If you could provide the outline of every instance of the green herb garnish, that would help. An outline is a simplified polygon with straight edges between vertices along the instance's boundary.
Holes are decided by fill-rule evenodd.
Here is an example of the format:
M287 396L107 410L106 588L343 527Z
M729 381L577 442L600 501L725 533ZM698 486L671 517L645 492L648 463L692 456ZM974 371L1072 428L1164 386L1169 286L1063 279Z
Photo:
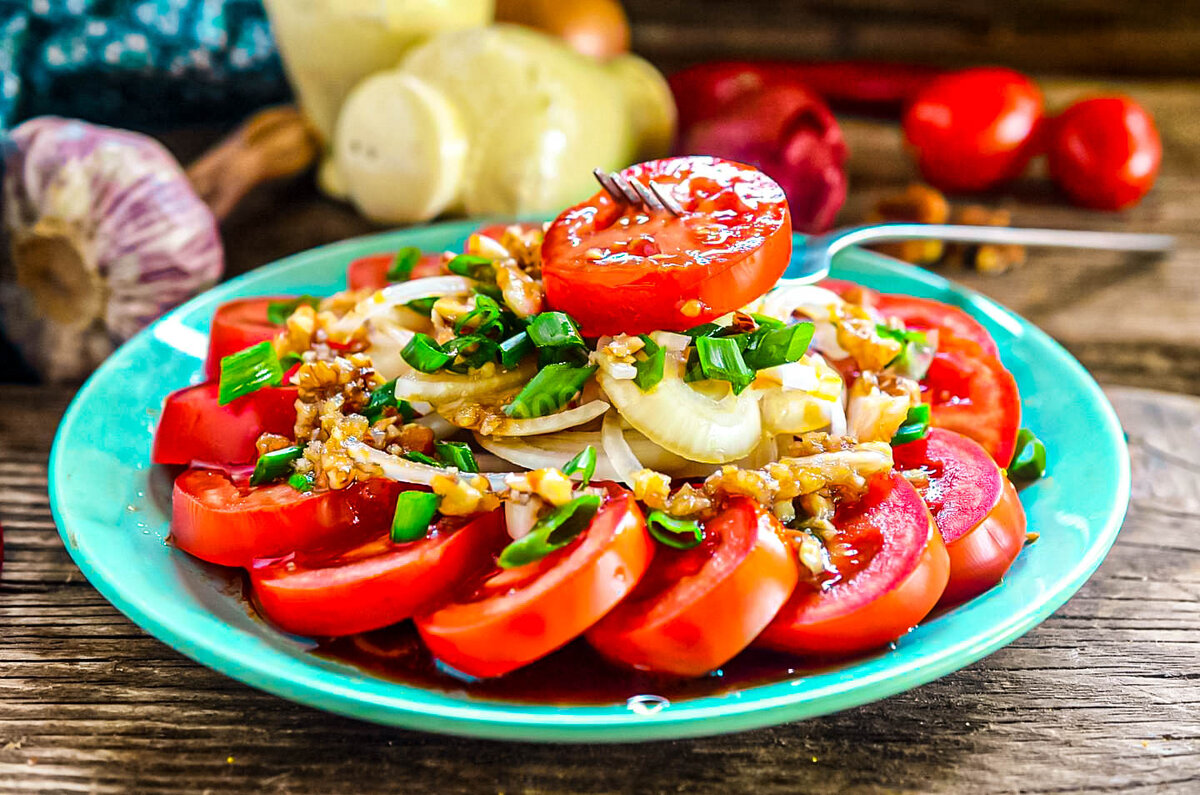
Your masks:
M651 536L660 543L676 549L690 549L700 544L704 537L703 531L699 523L694 520L677 518L656 509L646 516L646 526Z
M495 282L495 271L493 261L487 258L468 254L458 254L445 267L452 273L479 281Z
M503 568L512 568L540 560L553 552L566 546L588 527L601 506L601 497L587 493L553 510L538 520L528 534L506 546L499 557L498 563Z
M453 356L445 352L432 337L422 333L416 333L406 346L401 351L402 358L415 369L426 374L435 373L442 369L453 360Z
M250 486L256 486L286 478L292 471L294 462L301 458L304 453L304 446L295 445L266 453L259 457L249 480Z
M414 268L421 259L422 253L420 248L410 246L399 249L386 273L386 278L392 282L406 281L410 279Z
M814 326L810 323L799 323L777 328L763 327L748 336L748 343L742 355L747 366L756 371L797 361L806 353L814 331Z
M270 302L267 306L267 321L276 325L283 325L295 310L302 305L307 305L316 309L320 302L319 298L309 295L304 295L291 299Z
M1047 468L1046 459L1046 449L1044 445L1029 428L1021 428L1018 434L1016 446L1013 458L1007 469L1008 475L1015 480L1028 481L1036 480L1044 476Z
M743 360L740 347L734 338L725 338L701 336L695 339L695 350L699 367L705 379L726 381L730 383L735 394L739 394L754 380L754 372Z
M580 481L583 486L587 486L594 474L597 463L597 454L594 446L588 445L569 461L562 469L563 474L569 477L576 473L580 473Z
M225 405L240 397L267 386L279 386L282 382L284 372L271 341L263 341L221 359L218 395L218 404Z
M891 445L896 446L924 438L928 431L930 420L930 406L923 403L909 409L904 422L899 428L891 440Z
M552 364L541 369L503 409L506 414L519 419L538 417L556 412L576 395L585 383L596 371L596 366L577 367L567 364Z
M664 376L666 351L663 347L654 342L650 336L643 334L639 338L644 342L644 347L635 358L634 365L637 372L634 381L641 391L647 392L659 383Z
M466 443L457 441L443 442L434 442L434 448L438 458L462 472L471 473L479 473L479 468L472 451Z
M428 492L416 491L405 491L400 494L396 505L390 534L391 540L395 543L404 543L423 539L428 533L430 525L437 511L441 499L436 495Z

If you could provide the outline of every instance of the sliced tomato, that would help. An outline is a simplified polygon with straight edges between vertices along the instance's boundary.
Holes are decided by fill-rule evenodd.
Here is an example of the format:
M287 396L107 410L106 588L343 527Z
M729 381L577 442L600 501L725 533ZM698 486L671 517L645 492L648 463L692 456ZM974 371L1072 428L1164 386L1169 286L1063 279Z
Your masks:
M270 322L266 314L270 303L289 300L287 296L237 299L219 306L213 316L205 365L205 371L208 378L215 381L219 378L221 358L263 341L272 340L281 331L282 326Z
M702 545L683 551L660 547L646 576L632 594L586 633L589 643L607 658L636 669L682 676L699 676L723 665L752 642L788 599L798 580L798 560L783 538L778 520L755 502L742 498L731 501L720 514L704 524L705 539Z
M256 440L264 431L291 437L295 423L297 391L295 387L264 388L239 398L224 406L218 403L219 388L215 381L175 391L166 400L155 434L152 452L152 462L158 464L245 464L257 461Z
M465 522L442 519L429 537L408 543L392 543L389 532L358 545L333 552L309 553L299 552L278 559L258 561L249 572L254 594L264 616L285 631L312 636L341 636L382 628L428 610L453 593L456 586L494 564L494 557L509 539L504 528L502 511L497 510Z
M937 352L921 385L923 400L931 405L931 425L955 431L973 439L985 448L999 466L1006 467L1012 459L1020 426L1021 410L1019 393L1014 377L998 360L972 341L951 337L939 341Z
M759 644L784 651L811 656L841 656L873 649L894 641L923 619L935 607L948 581L949 564L945 546L920 495L900 474L877 477L862 500L840 508L834 520L838 539L829 545L830 559L838 574L824 583L802 578L791 598L759 638Z
M383 478L355 484L343 490L301 493L285 483L254 487L234 482L225 472L205 469L188 469L176 479L173 494L171 536L177 547L203 560L222 565L249 567L256 558L275 558L294 552L320 549L334 543L353 544L390 528L400 485Z
M995 358L999 356L997 345L986 328L962 309L938 301L897 294L878 294L874 305L884 316L898 318L908 329L922 331L937 329L941 335L949 335L976 343L986 352Z
M392 282L386 277L396 258L396 252L388 252L362 257L351 262L347 270L347 287L351 290L369 289L374 290L382 289ZM414 267L411 278L420 278L444 274L442 254L438 253L425 253Z
M786 269L791 253L791 221L783 190L755 168L715 158L694 156L652 161L631 166L620 173L668 193L685 209L680 218L666 211L646 212L617 202L604 191L562 213L549 228L542 246L543 278L548 304L575 317L586 336L660 330L684 330L738 308L767 291Z
M586 530L569 545L536 562L511 569L493 571L470 596L416 619L417 628L432 654L454 669L475 677L495 677L535 661L578 637L630 593L649 566L654 550L641 513L632 496L626 493L609 499Z
M831 278L822 280L816 286L832 291L847 301L870 307L875 306L880 296L878 292L868 287L849 281Z

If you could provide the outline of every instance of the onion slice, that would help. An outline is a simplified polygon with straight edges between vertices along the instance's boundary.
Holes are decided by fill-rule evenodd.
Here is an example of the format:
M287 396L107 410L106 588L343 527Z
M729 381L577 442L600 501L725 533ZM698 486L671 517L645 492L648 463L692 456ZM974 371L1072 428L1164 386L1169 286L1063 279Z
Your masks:
M589 422L602 415L610 409L610 404L600 400L595 400L578 407L540 417L524 419L506 419L495 435L510 437L522 437L542 435L564 430Z
M564 431L558 433L523 438L489 437L475 434L476 443L492 454L512 464L529 469L550 468L560 469L584 448L591 446L598 451L594 478L598 480L617 480L621 478L604 452L600 433L588 431ZM637 458L648 468L679 478L706 477L717 469L715 465L696 463L665 450L633 430L623 430L627 441Z
M396 378L395 397L399 399L427 402L435 406L461 402L473 402L481 398L495 398L526 384L536 373L536 364L528 360L512 370L502 370L492 375L441 373L435 375L420 373L410 368L401 376Z
M632 488L634 484L636 474L645 468L636 456L625 438L620 425L620 421L616 412L609 412L605 417L602 424L601 437L605 454L620 479Z
M357 462L375 465L380 469L383 477L394 481L428 486L432 484L435 477L444 476L460 479L465 475L456 469L432 466L403 458L378 450L360 442L349 442L345 444L346 453ZM492 489L498 491L505 488L505 478L514 472L498 472L480 474L489 481Z
M347 337L367 322L381 316L387 316L396 308L417 299L467 293L472 289L474 281L460 276L433 276L392 284L375 292L361 300L345 315L336 322L331 330L335 336Z

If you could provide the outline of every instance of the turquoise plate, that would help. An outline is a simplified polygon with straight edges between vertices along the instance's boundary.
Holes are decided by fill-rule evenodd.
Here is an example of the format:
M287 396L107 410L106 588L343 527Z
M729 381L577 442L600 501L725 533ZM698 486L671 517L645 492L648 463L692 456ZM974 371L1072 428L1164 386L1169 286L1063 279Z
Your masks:
M359 256L413 244L423 249L457 249L475 223L454 223L346 241L296 255L224 284L176 309L119 349L81 389L60 426L49 465L53 512L67 549L94 587L139 626L187 656L245 683L298 702L358 718L415 729L511 740L568 741L626 741L674 738L737 731L830 713L893 695L966 666L1027 632L1061 606L1098 566L1117 535L1129 500L1129 461L1122 432L1111 406L1083 367L1042 331L988 300L923 271L856 249L839 255L834 274L884 291L908 293L960 305L980 320L994 336L1024 395L1025 424L1037 430L1050 452L1052 475L1021 492L1031 528L1042 536L1023 552L1001 586L920 626L886 652L811 675L673 703L653 714L620 704L570 707L513 704L399 684L310 654L305 640L279 633L253 617L246 605L230 593L226 576L165 544L168 533L170 483L149 460L152 436L163 399L171 390L200 381L208 321L217 306L236 297L288 293L329 293L343 288L346 263Z

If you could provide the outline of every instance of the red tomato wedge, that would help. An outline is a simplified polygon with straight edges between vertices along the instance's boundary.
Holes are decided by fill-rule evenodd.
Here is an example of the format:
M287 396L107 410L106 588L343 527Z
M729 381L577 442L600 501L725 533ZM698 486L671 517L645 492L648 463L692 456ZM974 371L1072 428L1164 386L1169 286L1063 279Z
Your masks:
M632 594L587 633L588 642L606 657L634 669L685 676L698 676L718 668L748 646L777 613L793 591L799 574L796 554L782 538L778 519L749 499L733 499L722 512L705 524L705 542L687 551L659 548L646 576Z
M999 356L998 347L986 328L964 311L956 307L937 301L904 295L892 294L878 294L873 305L885 316L898 318L908 329L918 331L939 330L939 336L949 335L976 343L987 353L995 358Z
M221 565L249 567L256 558L274 558L294 552L320 549L337 542L354 543L390 528L397 495L402 488L393 481L378 479L355 484L343 490L308 493L301 493L284 483L255 487L239 485L222 472L204 469L188 469L175 480L171 531L175 546L201 559Z
M921 385L923 400L931 405L931 425L955 431L973 439L985 448L999 466L1006 467L1012 460L1020 427L1021 409L1019 392L1014 378L998 359L973 342L959 338L939 339L938 350Z
M264 615L280 628L297 634L315 636L341 636L382 628L432 608L466 580L494 565L494 558L509 540L503 524L503 513L500 509L465 522L440 521L430 537L407 543L393 543L388 534L333 553L297 553L275 560L259 561L250 569L250 579L259 605Z
M396 257L395 251L362 257L351 262L347 270L347 288L351 290L369 289L374 290L382 289L392 282L386 276ZM411 275L413 279L443 274L443 256L439 253L428 253L423 255L414 267Z
M758 643L781 651L814 656L842 656L873 649L894 641L923 619L936 605L948 581L949 565L946 549L919 494L901 475L895 473L875 479L866 495L859 502L841 507L834 521L839 537L829 548L830 557L838 573L832 581L822 584L802 578L791 598L759 638Z
M548 305L573 316L587 336L667 330L684 330L736 309L767 291L788 265L792 245L790 215L782 189L770 178L750 166L709 157L680 157L637 164L620 172L625 178L653 184L676 199L685 211L679 218L666 211L646 212L618 203L604 191L562 213L549 228L542 246L543 277Z
M432 654L454 669L475 677L496 677L545 656L583 633L630 593L645 572L654 553L654 543L645 529L644 519L631 494L610 498L583 533L567 546L534 563L508 570L498 569L489 575L471 596L416 619L417 628Z
M264 388L239 398L224 406L218 403L219 388L215 381L173 392L166 400L155 434L152 452L152 462L158 464L247 464L257 461L256 441L263 432L291 436L295 424L297 391L295 387Z
M205 373L209 379L216 381L220 374L220 362L223 357L260 342L273 339L282 330L282 326L270 322L267 317L267 310L270 303L289 300L287 296L237 299L219 306L214 314L211 326L208 352L205 363Z

